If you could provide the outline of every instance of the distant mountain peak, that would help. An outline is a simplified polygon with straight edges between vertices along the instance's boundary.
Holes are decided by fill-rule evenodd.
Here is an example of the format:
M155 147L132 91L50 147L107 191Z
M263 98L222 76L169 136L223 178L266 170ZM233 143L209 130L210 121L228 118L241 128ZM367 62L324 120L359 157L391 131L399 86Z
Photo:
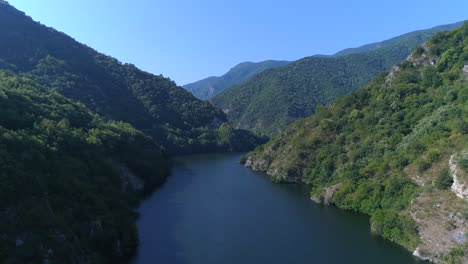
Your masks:
M221 76L212 76L190 84L184 85L183 87L192 93L196 97L200 99L209 99L230 87L241 84L258 74L268 69L284 66L288 64L288 61L284 61L266 60L268 61L254 62L249 61L240 63L231 68L227 73Z
M364 45L354 48L348 48L340 51L330 56L335 57L358 53L384 48L393 45L397 43L405 43L412 42L414 43L418 40L414 39L414 35L420 35L421 37L432 32L439 32L457 28L462 25L465 21L460 21L462 22L457 22L433 27L428 29L418 30L407 33L382 41Z

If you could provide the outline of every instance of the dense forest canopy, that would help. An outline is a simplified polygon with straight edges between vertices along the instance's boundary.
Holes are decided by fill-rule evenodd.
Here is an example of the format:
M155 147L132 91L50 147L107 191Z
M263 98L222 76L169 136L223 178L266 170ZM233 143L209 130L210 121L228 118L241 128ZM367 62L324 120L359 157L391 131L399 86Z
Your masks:
M116 263L132 254L137 243L137 236L134 223L136 215L133 209L138 203L138 198L147 193L163 182L168 173L169 161L162 155L162 149L149 137L125 122L107 121L89 111L84 105L75 103L55 92L50 91L27 78L16 76L10 72L0 71L0 249L0 263L38 263L47 260L51 263Z
M123 64L115 59L100 53L62 33L35 22L28 16L5 3L0 3L0 68L11 70L17 74L28 77L42 85L67 97L84 104L93 111L109 119L127 122L151 135L171 153L190 153L211 150L245 150L252 147L252 145L233 146L220 144L216 139L220 132L216 131L226 119L225 114L215 108L208 102L199 100L169 79L142 71L130 64ZM229 142L239 142L233 137ZM261 140L252 136L252 141Z
M232 128L226 121L225 115L207 102L199 100L167 78L146 73L129 64L123 64L111 57L103 55L60 32L37 23L2 0L0 7L0 115L0 263L126 263L134 253L138 243L135 209L142 198L152 192L168 175L171 163L166 154L214 151L246 151L266 140L245 131Z
M379 43L351 50L347 50L332 56L317 56L309 57L296 61L285 66L264 71L243 84L229 88L212 99L213 104L222 109L227 115L230 122L236 127L250 130L260 134L264 133L270 136L276 135L296 119L311 115L317 106L329 104L339 97L347 94L367 84L382 71L390 69L394 65L407 57L415 46L421 44L442 30L453 29L461 25L461 23L436 27L431 29L414 32Z

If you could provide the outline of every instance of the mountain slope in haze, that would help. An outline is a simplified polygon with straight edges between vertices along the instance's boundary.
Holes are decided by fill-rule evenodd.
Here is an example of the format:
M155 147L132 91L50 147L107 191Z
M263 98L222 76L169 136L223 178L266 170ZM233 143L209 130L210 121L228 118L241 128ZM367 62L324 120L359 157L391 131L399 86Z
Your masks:
M162 149L149 137L125 122L107 121L90 112L87 108L41 86L29 79L16 76L9 72L0 71L0 257L0 263L122 263L134 254L138 241L135 223L137 216L134 210L143 194L150 192L165 179L169 171L169 163L162 153Z
M209 99L218 94L229 87L243 83L257 74L266 70L272 68L280 67L286 65L291 62L285 61L281 61L267 60L269 61L257 62L259 63L247 62L241 63L237 65L225 74L219 77L211 77L189 84L182 86L186 89L192 93L196 97L203 100Z
M402 245L413 252L418 257L438 263L467 263L468 259L468 54L468 21L461 28L437 35L421 47L416 48L408 59L394 67L391 71L380 74L367 86L337 100L329 106L319 107L314 115L297 121L268 143L249 153L244 161L247 166L267 173L275 181L307 184L311 190L312 199L318 202L333 203L340 207L369 215L373 232Z
M331 56L336 57L352 54L366 52L377 49L391 46L396 45L403 45L409 47L414 47L426 41L439 32L446 31L457 28L463 24L463 22L459 22L451 24L443 25L424 30L420 30L404 34L400 36L387 40L380 42L364 45L360 47L356 48L351 48L345 49Z
M288 61L278 61L270 60L257 63L248 62L242 63L237 65L224 75L219 77L211 77L189 84L182 86L198 98L204 100L212 98L226 89L235 85L239 85L250 79L256 75L268 69L282 67L292 62ZM361 53L396 45L403 45L409 47L413 47L419 45L434 35L435 33L452 29L461 26L462 22L458 22L453 24L438 26L425 30L414 31L385 41L369 44L356 48L351 48L340 51L333 55L316 55L313 57L338 57L357 53Z
M228 89L211 99L214 105L222 109L227 115L229 120L235 127L246 129L271 136L275 135L296 119L312 114L316 106L329 104L336 98L347 94L365 85L379 73L390 68L398 62L406 58L417 44L421 44L432 36L439 30L456 27L461 24L454 24L426 30L419 31L384 42L384 47L372 46L374 50L335 57L308 57L294 62L280 68L266 70L241 85L235 86Z
M111 57L103 55L62 33L33 21L32 19L5 2L0 2L0 68L7 69L32 79L40 84L76 101L81 102L97 113L109 119L128 122L151 135L171 153L188 153L215 150L241 149L252 146L243 146L220 145L217 139L219 134L217 129L226 119L225 115L208 102L200 101L169 79L144 72L129 64L123 64Z

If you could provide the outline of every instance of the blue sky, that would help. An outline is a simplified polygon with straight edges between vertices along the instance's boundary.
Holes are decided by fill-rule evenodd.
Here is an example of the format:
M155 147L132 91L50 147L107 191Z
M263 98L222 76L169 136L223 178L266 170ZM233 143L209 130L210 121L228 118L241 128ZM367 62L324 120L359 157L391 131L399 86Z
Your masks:
M284 60L293 60L316 54L332 54L342 49L384 40L405 33L438 25L461 21L468 18L468 0L397 0L387 1L365 0L348 0L344 1L332 0L238 0L234 1L208 0L83 0L76 1L62 0L8 0L12 5L25 12L35 20L64 32L77 40L90 46L103 53L115 57L123 62L132 63L144 70L171 78L181 85L210 76L222 75L238 63L246 61L260 61L269 59Z

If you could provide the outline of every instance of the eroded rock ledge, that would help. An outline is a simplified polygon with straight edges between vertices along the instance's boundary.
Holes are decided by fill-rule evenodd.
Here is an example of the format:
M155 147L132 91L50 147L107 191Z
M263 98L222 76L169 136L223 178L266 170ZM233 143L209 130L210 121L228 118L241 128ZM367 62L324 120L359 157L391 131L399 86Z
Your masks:
M449 165L453 178L453 183L451 187L451 189L458 197L463 199L468 200L468 182L460 177L460 172L458 166L458 162L455 158L455 155L450 156Z

